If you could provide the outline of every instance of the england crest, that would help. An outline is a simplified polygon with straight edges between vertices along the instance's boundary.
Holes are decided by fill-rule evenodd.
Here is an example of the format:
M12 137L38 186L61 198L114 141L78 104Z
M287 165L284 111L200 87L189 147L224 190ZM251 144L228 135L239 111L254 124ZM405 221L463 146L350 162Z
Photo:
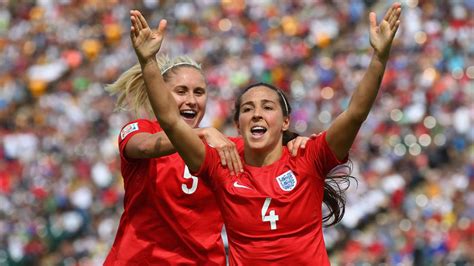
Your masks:
M296 177L292 171L290 170L277 177L276 178L277 181L281 189L285 191L290 191L294 189L297 183L297 181Z

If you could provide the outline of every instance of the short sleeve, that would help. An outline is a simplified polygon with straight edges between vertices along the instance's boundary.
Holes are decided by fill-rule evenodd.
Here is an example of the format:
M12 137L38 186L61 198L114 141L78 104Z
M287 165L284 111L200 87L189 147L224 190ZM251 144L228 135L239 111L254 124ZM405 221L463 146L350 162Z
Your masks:
M139 119L128 123L122 128L118 137L118 142L121 159L126 161L130 160L125 157L125 149L126 145L131 138L135 135L139 133L148 133L153 134L162 130L157 123L149 120L143 119Z
M307 161L311 162L315 166L317 170L322 176L326 176L333 168L339 165L346 163L348 159L348 156L342 160L338 160L336 156L330 148L326 140L326 130L318 135L315 139L310 139L307 143L303 155Z
M202 164L199 169L195 172L191 172L192 175L201 178L206 182L213 185L215 180L211 180L211 177L216 177L217 169L220 163L220 159L218 153L216 149L211 147L205 142L204 142L206 150L205 153L205 158Z

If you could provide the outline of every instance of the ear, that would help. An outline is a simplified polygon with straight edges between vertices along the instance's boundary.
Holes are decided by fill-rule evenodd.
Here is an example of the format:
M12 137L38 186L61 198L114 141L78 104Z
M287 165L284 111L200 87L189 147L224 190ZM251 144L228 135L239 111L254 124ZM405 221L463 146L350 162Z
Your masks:
M285 131L289 129L290 123L290 118L288 117L284 117L282 128L282 131Z
M240 127L238 122L234 122L234 124L236 128L239 135L242 135L240 131Z

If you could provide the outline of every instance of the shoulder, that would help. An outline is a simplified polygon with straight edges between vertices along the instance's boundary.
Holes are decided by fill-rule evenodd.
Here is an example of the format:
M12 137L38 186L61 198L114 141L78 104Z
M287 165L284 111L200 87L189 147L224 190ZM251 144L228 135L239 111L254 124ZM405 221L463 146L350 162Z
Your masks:
M136 132L136 133L143 132L154 133L158 132L162 130L158 122L145 119L137 119L132 121L131 121L124 125L121 130L120 133L120 139L122 140L126 138L129 134Z

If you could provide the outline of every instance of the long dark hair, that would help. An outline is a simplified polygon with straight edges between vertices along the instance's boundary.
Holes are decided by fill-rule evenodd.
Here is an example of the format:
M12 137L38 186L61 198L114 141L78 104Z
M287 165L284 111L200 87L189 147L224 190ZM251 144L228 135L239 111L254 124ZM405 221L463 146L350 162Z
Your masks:
M327 207L328 213L324 215L322 219L324 226L328 227L336 224L341 221L344 215L346 201L345 192L349 187L351 178L357 180L349 174L352 172L352 165L351 160L347 163L336 167L325 177L323 203ZM263 86L275 91L279 97L279 102L284 116L288 117L291 113L291 105L290 105L287 97L283 91L276 87L270 84L260 82L258 83L252 84L245 88L238 97L235 102L234 111L234 122L237 123L240 115L241 97L249 90L258 86ZM283 132L283 146L298 136L298 134L287 130Z
M339 165L332 169L330 173L326 176L324 185L324 189L323 202L327 209L327 213L323 216L322 220L325 227L329 227L335 225L341 221L345 213L346 197L345 191L349 188L351 179L354 179L357 184L357 179L351 175L352 169L352 161L348 160L345 164Z

